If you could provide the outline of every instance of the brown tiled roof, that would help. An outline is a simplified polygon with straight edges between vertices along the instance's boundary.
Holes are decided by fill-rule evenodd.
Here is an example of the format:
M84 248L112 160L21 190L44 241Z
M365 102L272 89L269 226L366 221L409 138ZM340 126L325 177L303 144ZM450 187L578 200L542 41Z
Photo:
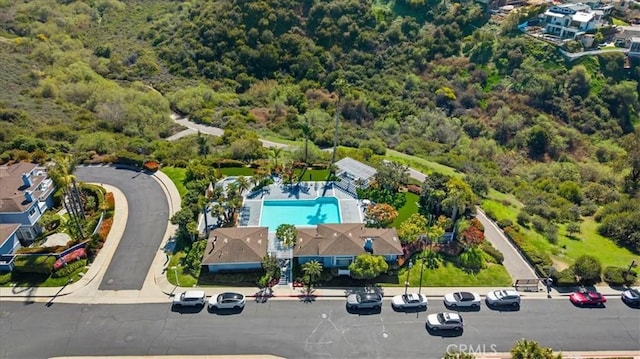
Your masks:
M315 228L298 228L299 237L294 250L294 256L303 256L307 255L318 256L353 255L357 255L366 253L364 247L366 238L371 238L373 242L373 254L380 255L402 254L402 248L395 228L367 228L361 223L343 224L320 224Z
M16 224L12 223L10 224L0 224L0 246L4 245L4 243L8 240L12 233L14 233L20 226L20 224Z
M268 227L232 227L230 228L218 228L211 232L203 255L202 264L205 265L211 264L261 262L267 253L268 233Z
M29 203L25 200L24 191L31 190L34 201L37 201L38 197L43 193L35 190L47 176L40 176L30 175L32 185L28 188L23 185L22 174L32 172L38 165L26 162L20 162L9 166L0 166L0 212L23 212L33 204L33 202Z

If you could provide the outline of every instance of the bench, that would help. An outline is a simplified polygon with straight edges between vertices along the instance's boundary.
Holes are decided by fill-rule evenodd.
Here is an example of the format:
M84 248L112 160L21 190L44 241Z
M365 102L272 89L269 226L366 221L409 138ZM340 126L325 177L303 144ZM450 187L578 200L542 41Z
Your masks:
M538 292L539 290L539 284L540 280L536 278L537 279L517 279L514 284L515 289L517 290L521 290L527 292Z

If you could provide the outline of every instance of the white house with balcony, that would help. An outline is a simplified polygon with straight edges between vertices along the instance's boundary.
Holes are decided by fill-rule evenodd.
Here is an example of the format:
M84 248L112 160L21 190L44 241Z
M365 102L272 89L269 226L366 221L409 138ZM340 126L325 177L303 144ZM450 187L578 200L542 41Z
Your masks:
M588 31L596 29L603 16L602 11L597 11L593 10L587 5L579 3L577 4L564 4L552 6L545 11L543 18L545 24L545 33L564 39L574 39L578 36L584 34Z

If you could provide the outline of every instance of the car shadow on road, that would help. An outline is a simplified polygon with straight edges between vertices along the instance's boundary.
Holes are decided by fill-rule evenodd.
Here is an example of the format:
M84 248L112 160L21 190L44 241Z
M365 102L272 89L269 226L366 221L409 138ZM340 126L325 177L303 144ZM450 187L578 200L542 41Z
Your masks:
M578 304L571 302L576 308L593 309L604 309L606 308L606 304Z
M520 305L491 305L487 304L486 307L491 310L493 311L504 312L515 312L520 311Z
M233 315L241 314L242 313L244 308L231 308L227 309L211 308L207 308L208 313L222 316Z
M431 329L426 323L425 326L425 330L432 336L439 336L444 338L453 337L458 337L463 335L464 329L456 330L437 330Z
M422 308L416 308L418 307L410 308L398 308L392 305L391 306L391 307L394 312L403 313L413 313L426 312L427 310L427 308L426 307Z
M204 306L201 305L197 306L187 306L185 307L176 305L172 305L171 310L173 312L179 313L182 314L195 314L199 313L203 310Z
M382 310L381 308L379 309L370 308L362 309L354 309L347 307L346 308L346 309L349 314L358 315L371 315L380 314Z
M465 307L453 306L449 306L445 304L445 307L449 310L459 312L478 312L482 309L481 308L480 306L476 307Z

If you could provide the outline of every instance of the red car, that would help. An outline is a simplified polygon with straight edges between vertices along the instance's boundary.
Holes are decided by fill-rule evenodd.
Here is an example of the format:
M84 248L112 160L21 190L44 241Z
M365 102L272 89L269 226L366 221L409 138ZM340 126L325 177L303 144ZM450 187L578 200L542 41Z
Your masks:
M582 306L587 305L599 305L604 306L604 303L606 303L606 299L601 293L595 292L585 291L587 292L574 292L570 294L569 298L572 303L576 305Z

